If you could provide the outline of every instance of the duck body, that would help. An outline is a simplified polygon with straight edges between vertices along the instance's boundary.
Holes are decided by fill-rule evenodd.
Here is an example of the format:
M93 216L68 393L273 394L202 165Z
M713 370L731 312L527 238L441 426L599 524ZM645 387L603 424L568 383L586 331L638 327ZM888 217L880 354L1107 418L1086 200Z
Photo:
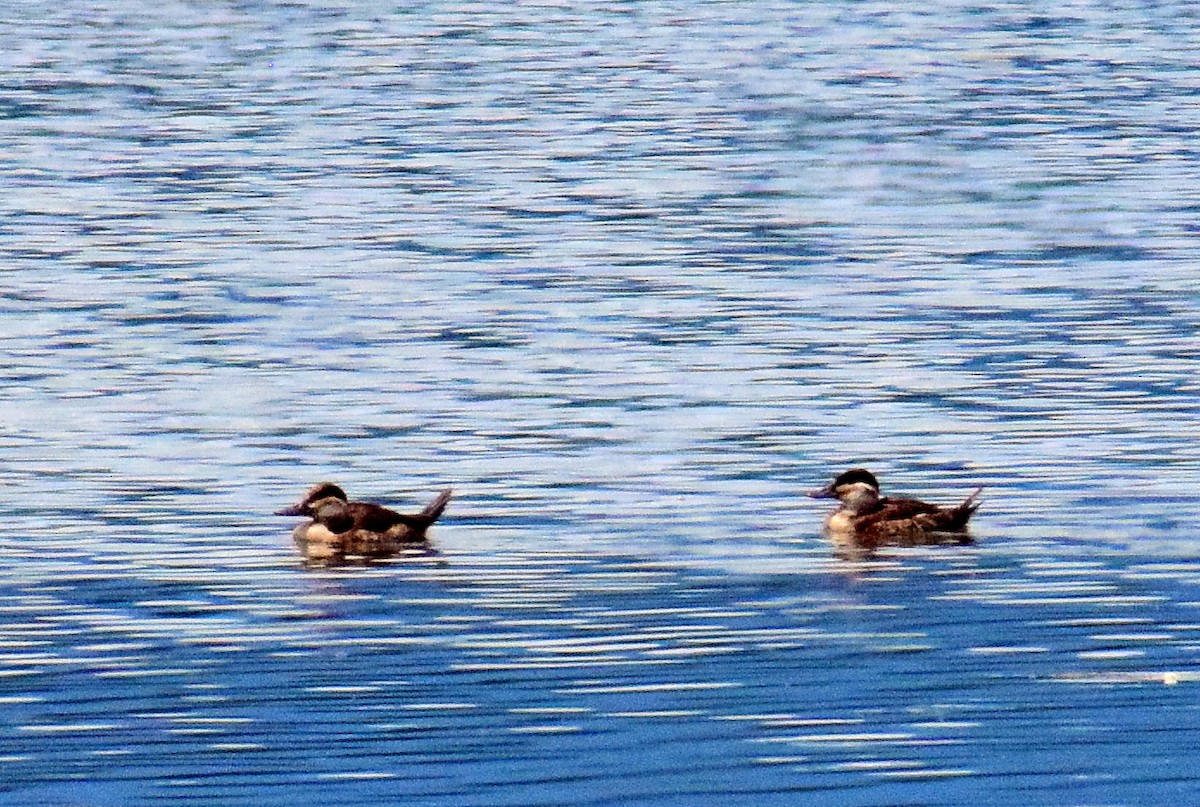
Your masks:
M451 489L444 490L426 508L413 515L403 514L375 503L350 501L339 486L326 482L313 486L297 504L274 513L281 516L303 516L312 520L294 529L293 538L307 565L314 566L340 565L352 558L373 559L392 557L406 550L428 548L427 529L441 516L451 497Z
M839 475L829 486L809 493L812 498L837 498L841 505L825 519L824 532L840 553L857 556L871 555L879 546L918 546L950 543L968 544L973 542L967 530L968 521L980 505L977 500L982 488L976 490L957 506L947 508L914 499L881 496L878 480L868 470L856 468Z

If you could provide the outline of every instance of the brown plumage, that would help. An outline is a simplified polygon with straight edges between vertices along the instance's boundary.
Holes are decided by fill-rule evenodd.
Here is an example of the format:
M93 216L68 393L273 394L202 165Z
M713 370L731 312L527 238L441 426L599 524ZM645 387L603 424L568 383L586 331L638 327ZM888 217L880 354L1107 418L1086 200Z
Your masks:
M884 497L880 495L878 481L868 470L856 468L839 475L829 486L809 493L812 498L837 498L842 505L825 519L825 532L840 552L858 556L869 555L881 546L912 546L948 543L968 544L973 541L967 531L968 522L979 506L977 499L983 488L978 488L956 507L946 508L913 499Z
M348 501L345 492L336 484L326 482L313 486L297 504L274 513L283 516L302 516L312 519L309 523L298 526L292 535L308 565L337 565L352 557L371 559L392 557L407 549L427 547L427 529L441 516L451 497L451 489L443 490L435 500L417 514L407 515L370 502Z

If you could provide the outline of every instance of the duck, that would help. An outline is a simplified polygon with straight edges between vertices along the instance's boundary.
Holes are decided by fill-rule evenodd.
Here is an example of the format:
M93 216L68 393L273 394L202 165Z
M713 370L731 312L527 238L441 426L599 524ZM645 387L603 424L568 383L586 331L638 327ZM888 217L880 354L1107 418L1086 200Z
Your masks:
M828 486L808 493L811 498L837 498L841 505L826 517L823 530L840 554L858 557L873 555L879 546L899 546L906 547L949 543L968 544L974 542L967 530L968 522L980 505L978 498L983 488L977 488L957 506L943 507L914 499L881 496L879 482L871 472L863 468L854 468L840 474Z
M368 560L392 557L407 549L428 549L427 529L441 516L452 496L452 489L445 489L424 509L414 515L406 515L372 502L350 501L341 486L331 482L321 482L310 489L298 503L274 512L278 516L297 516L309 518L309 522L298 526L293 532L293 539L300 551L307 566L331 566L344 564L351 556Z

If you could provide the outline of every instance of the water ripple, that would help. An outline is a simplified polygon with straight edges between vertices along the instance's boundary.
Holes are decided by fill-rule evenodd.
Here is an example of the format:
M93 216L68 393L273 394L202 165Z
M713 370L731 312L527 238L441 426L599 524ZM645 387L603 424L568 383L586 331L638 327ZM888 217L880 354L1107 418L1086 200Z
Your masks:
M1039 10L1020 3L907 10L881 2L470 6L432 2L401 11L266 3L242 7L68 3L20 5L0 27L3 314L0 435L10 528L0 540L0 802L138 804L181 799L237 805L414 801L432 804L765 804L792 797L832 804L1018 802L1025 804L1187 802L1196 675L1197 421L1194 15L1187 5ZM440 555L317 573L298 568L285 522L267 516L321 478L406 509L453 485L456 498L433 534ZM897 551L859 565L834 560L817 532L824 509L800 495L849 465L871 465L891 492L950 502L984 484L976 547Z

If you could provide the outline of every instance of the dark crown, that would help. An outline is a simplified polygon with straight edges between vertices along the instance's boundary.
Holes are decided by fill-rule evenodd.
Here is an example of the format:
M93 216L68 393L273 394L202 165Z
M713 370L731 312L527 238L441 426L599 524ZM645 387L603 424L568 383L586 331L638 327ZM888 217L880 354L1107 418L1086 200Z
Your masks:
M878 490L879 484L875 476L870 472L862 468L854 468L839 475L834 481L832 487L835 489L841 486L859 483L865 483Z

